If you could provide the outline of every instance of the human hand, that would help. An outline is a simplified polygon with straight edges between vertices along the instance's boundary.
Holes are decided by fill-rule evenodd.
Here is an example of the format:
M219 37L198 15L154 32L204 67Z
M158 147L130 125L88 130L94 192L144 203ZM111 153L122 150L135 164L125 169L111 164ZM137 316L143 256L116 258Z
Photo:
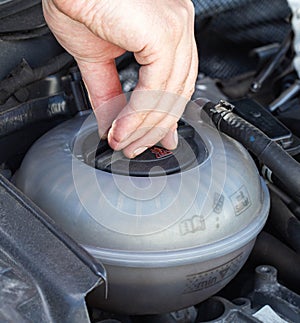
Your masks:
M177 145L177 122L193 92L198 69L198 56L194 36L194 10L191 0L43 0L43 6L45 18L49 26L60 43L75 58L82 73L98 123L100 136L108 134L108 141L111 147L116 150L122 150L127 157L131 158L160 141L163 146L168 149L175 149ZM133 52L137 61L141 65L138 84L129 101L126 105L120 99L111 100L117 96L123 94L114 59L126 51Z

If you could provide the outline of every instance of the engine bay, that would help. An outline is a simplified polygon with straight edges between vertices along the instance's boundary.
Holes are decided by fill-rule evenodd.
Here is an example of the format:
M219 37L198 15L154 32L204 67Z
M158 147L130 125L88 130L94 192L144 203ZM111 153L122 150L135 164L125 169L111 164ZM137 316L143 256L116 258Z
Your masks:
M0 19L0 168L0 322L178 323L223 322L300 322L300 103L298 6L294 2L290 8L285 1L277 0L271 12L275 22L265 19L268 1L262 1L260 6L263 23L254 21L256 1L244 0L245 4L233 4L223 0L223 12L216 12L195 1L197 43L201 62L194 94L178 124L179 144L177 150L169 151L158 144L132 160L111 149L105 140L100 140L87 92L75 61L56 41L43 20L40 1L0 1ZM138 82L139 65L130 52L115 60L125 96L129 97ZM16 28L16 17L25 22ZM248 13L243 20L243 7ZM22 20L23 14L33 19Z

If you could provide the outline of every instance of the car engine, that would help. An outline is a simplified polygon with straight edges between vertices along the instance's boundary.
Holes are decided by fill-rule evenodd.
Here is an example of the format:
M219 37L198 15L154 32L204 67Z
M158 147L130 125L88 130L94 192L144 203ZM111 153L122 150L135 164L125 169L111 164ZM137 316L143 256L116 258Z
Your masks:
M40 0L0 0L0 279L0 322L180 323L220 322L300 322L300 64L300 5L297 0L255 1L243 0L193 1L196 15L195 29L200 60L200 66L194 94L178 124L179 143L175 150L170 151L157 144L132 160L111 149L105 139L100 139L88 94L74 59L60 47L44 21ZM139 65L131 53L124 53L116 62L125 99L128 100L138 81Z

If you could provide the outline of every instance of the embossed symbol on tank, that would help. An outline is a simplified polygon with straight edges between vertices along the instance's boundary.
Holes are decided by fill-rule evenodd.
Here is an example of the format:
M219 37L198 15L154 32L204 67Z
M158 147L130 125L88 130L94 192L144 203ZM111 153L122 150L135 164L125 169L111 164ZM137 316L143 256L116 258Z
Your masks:
M234 193L234 194L230 196L231 201L234 208L235 212L236 215L240 215L242 213L251 206L251 202L248 191L247 190L245 186L243 186L245 185L241 186L239 190Z
M244 256L243 252L226 263L220 266L213 268L209 271L192 274L186 276L186 282L183 294L191 293L210 288L219 283L223 280L230 279L228 278L234 275L240 268L243 262Z
M204 217L199 215L195 215L190 219L185 220L181 222L179 226L181 235L185 235L189 233L194 233L198 231L204 231L206 228Z
M213 211L218 214L220 214L222 212L224 204L224 201L225 199L223 194L215 193L214 196L214 204Z
M154 154L157 159L160 159L169 155L172 155L173 154L172 151L167 150L167 149L155 146L156 147L151 148L150 151Z

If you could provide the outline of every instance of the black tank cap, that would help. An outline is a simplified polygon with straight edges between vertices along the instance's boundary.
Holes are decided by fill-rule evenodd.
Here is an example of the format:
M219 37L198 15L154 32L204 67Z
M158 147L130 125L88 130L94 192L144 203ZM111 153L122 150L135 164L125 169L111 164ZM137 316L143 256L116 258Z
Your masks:
M178 129L178 136L179 134L178 146L175 150L171 151L164 148L158 145L149 148L141 154L133 159L129 159L124 156L122 152L114 152L109 146L106 140L101 140L97 148L94 160L90 163L96 168L103 171L121 175L144 177L155 176L160 176L177 173L194 167L204 161L208 155L208 151L204 143L198 134L194 130L192 127L181 121L179 122Z

